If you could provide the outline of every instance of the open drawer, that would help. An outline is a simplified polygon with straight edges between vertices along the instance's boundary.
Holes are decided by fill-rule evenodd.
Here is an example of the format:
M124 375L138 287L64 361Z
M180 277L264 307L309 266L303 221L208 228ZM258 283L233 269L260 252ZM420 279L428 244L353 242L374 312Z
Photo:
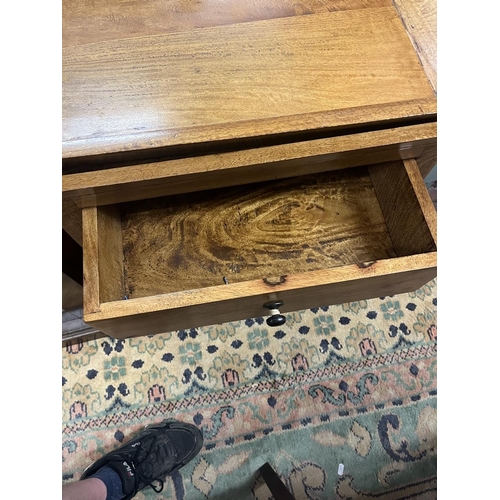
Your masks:
M284 302L279 311L284 312L413 291L435 277L437 260L436 215L415 160L403 160L259 183L104 206L83 208L84 300L84 321L114 338L127 338L269 315L263 304L275 301Z

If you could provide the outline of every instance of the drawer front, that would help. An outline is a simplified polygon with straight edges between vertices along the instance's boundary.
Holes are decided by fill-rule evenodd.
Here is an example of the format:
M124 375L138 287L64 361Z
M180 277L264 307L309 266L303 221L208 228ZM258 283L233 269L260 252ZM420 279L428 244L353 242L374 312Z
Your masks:
M242 150L163 161L159 161L66 175L62 176L62 187L63 199L66 203L73 202L82 207L107 205L197 191L203 186L204 190L303 175L384 162L415 158L424 177L436 163L437 122L428 123L345 134L339 136Z
M284 312L412 291L436 276L436 216L415 160L407 160L256 185L196 193L191 196L176 196L144 202L83 208L84 270L84 321L114 338L126 338L237 320L270 314L263 305L270 301L283 301L280 312Z
M315 272L287 277L281 284L268 285L262 281L249 282L226 291L224 287L217 289L206 289L203 303L191 294L181 293L170 299L163 298L137 299L126 301L101 304L98 312L85 314L85 322L114 338L124 338L154 334L264 316L270 312L262 306L270 301L281 300L285 304L279 309L282 313L310 308L414 291L436 276L436 253L432 253L414 258L405 258L376 262L366 267L348 266L333 270Z

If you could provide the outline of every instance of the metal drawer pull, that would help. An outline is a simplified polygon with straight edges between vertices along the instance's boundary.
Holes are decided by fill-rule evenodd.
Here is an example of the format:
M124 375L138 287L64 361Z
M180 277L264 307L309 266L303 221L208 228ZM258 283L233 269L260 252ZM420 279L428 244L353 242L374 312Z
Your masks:
M266 322L268 326L275 327L283 325L286 321L286 317L280 313L279 308L284 305L284 301L276 301L272 302L264 303L263 307L270 310L271 316L267 318Z

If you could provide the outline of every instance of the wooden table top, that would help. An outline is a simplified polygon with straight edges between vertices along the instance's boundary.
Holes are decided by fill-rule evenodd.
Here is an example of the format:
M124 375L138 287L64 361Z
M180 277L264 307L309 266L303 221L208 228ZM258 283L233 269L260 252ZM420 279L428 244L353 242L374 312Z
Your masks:
M64 0L63 8L63 173L83 171L105 163L133 161L137 158L164 158L208 149L262 144L263 139L281 141L298 137L305 133L331 135L352 127L371 127L386 123L410 124L436 118L435 38L435 3L427 1L389 0L303 0L236 0L222 4L218 1L133 0L125 4L117 0L99 0L91 3L79 0Z

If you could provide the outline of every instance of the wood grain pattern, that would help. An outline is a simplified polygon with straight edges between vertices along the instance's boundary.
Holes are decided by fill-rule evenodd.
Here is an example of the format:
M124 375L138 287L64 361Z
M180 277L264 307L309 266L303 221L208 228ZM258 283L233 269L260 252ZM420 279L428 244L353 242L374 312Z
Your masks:
M394 0L394 4L398 11L423 66L429 80L435 92L437 93L437 4L436 0ZM423 179L427 176L437 163L437 144L427 146L417 160Z
M125 338L166 332L262 316L264 303L270 300L283 300L285 305L280 309L284 312L371 298L381 295L392 295L415 290L435 277L437 260L436 252L419 255L378 261L366 266L352 265L288 276L285 282L272 286L260 280L212 287L201 290L191 290L164 295L103 304L99 313L85 314L84 321L115 338Z
M132 0L125 2L117 0L63 0L63 27L62 36L63 46L78 45L109 40L161 34L182 31L190 31L197 28L216 26L283 17L287 17L332 11L379 7L391 5L391 0L236 0L222 2L218 0Z
M264 121L259 123L261 135L256 136L242 137L249 126L248 122L233 122L233 138L217 140L216 142L205 142L186 144L176 144L168 146L129 150L125 146L123 151L109 152L107 146L103 145L101 150L97 150L90 156L75 156L62 159L62 174L66 175L162 161L260 148L269 146L290 144L342 136L349 134L357 134L396 127L399 128L421 124L431 124L436 122L437 105L435 97L429 99L409 101L351 108L307 115L286 116L284 120L292 132L275 133L278 128L284 124L283 119L277 118ZM227 131L227 125L213 126L212 132L217 137ZM94 147L89 142L86 149L90 150ZM325 127L325 122L331 123Z
M424 193L429 197L416 162L394 162L369 166L368 170L389 231L394 248L398 256L408 255L431 252L436 250L435 232L430 230L427 220L422 211L421 201ZM416 194L415 189L419 190L419 195Z
M84 310L85 314L99 310L101 303L117 300L122 300L124 296L124 284L123 253L121 223L121 216L119 206L112 205L105 207L90 207L82 210L83 230L83 278Z
M123 250L120 206L116 205L99 207L97 211L97 226L99 246L98 245L99 277L99 298L100 302L109 302L115 300L122 300L124 296L124 283Z
M365 167L252 185L235 188L206 191L123 205L123 245L125 257L126 291L129 298L134 298L212 286L223 283L224 276L231 283L260 279L279 280L280 276L387 258L395 256L384 219Z
M84 314L94 313L100 310L99 275L99 250L98 211L98 207L90 207L82 210L82 227L83 249L83 298Z
M98 241L99 216L113 214L114 224L117 219L117 206L83 208L84 245L84 293L91 299L85 304L84 319L86 323L115 338L146 335L264 315L262 305L269 300L285 300L283 312L415 290L436 275L437 253L426 249L426 238L435 236L435 224L415 159L380 167L375 165L286 180L271 190L268 183L251 190L246 187L219 190L219 197L207 193L130 203L121 206L125 267L111 272L118 279L125 273L127 287L132 283L149 290L150 295L142 297L133 289L129 300L99 301L100 272L107 256L100 258L98 249L107 247ZM394 233L393 218L384 222L379 201L383 211L405 212L412 220L404 237ZM394 257L393 243L408 246L409 255ZM184 283L180 290L165 293L176 279L170 272L176 273ZM222 272L242 275L242 281L231 279L224 285ZM395 193L385 190L385 182L395 180ZM130 258L138 258L139 274L130 267ZM203 274L218 278L215 282L202 283ZM387 201L393 194L396 204L393 209ZM284 263L293 265L287 269L278 267ZM221 263L234 266L221 270ZM203 202L212 209L203 212ZM407 245L408 234L415 239ZM165 220L173 223L165 230ZM375 197L372 182L377 184ZM270 268L274 275L265 273ZM230 209L224 210L225 201ZM332 220L343 222L335 225Z
M437 212L431 199L427 188L419 172L419 167L417 162L413 158L408 160L404 161L406 172L411 183L412 187L420 206L420 209L424 217L426 223L435 245L437 248Z
M428 78L435 92L437 92L437 4L436 0L393 0L417 53L421 61Z
M437 123L429 123L417 125L345 135L337 137L195 157L135 165L75 174L63 175L62 180L63 196L71 199L81 206L104 205L190 192L199 190L200 186L209 189L282 178L406 158L419 157L426 148L436 144Z
M337 126L343 120L350 124L372 120L372 110L391 103L398 112L380 117L383 121L405 116L412 103L421 109L435 101L435 96L394 7L381 7L275 19L161 35L95 43L63 49L63 158L129 151L142 151L182 144L195 144Z

